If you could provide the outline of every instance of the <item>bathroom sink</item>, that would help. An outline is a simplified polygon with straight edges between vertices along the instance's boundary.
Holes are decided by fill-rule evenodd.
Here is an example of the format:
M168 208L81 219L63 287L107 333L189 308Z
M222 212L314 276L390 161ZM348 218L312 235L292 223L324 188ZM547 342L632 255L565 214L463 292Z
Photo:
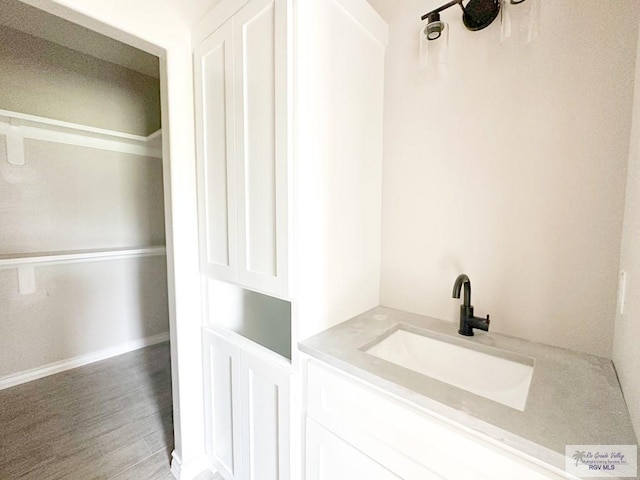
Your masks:
M430 332L416 333L403 325L363 348L366 353L408 369L492 400L524 412L534 367L534 359L479 344Z

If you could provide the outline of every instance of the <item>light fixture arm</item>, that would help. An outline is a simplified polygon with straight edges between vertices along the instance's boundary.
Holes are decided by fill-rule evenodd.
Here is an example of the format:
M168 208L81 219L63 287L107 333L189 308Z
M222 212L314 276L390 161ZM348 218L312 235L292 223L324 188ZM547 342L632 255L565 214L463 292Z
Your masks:
M437 14L449 8L454 5L459 4L464 12L464 7L462 4L462 0L453 0L446 4L442 5L442 6L423 15L420 19L424 21L434 14Z

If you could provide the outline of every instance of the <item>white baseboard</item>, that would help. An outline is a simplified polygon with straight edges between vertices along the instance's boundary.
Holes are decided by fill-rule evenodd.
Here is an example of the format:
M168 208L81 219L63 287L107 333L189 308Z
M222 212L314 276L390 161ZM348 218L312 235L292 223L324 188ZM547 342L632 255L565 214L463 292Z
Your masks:
M183 463L179 455L178 455L175 450L172 452L171 471L174 477L178 480L193 480L205 471L209 471L214 474L217 472L210 468L206 455L202 454L195 459L188 463Z
M92 353L52 363L33 369L27 370L6 376L0 378L0 390L12 387L71 369L82 366L129 352L159 343L165 342L169 340L169 332L164 332L145 338L131 341Z

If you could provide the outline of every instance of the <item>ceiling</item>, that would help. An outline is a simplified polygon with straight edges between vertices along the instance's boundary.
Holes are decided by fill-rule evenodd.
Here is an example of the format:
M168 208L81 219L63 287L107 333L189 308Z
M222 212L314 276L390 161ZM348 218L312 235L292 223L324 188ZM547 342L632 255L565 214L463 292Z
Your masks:
M192 26L196 24L202 17L222 0L166 0L166 3L168 3L184 21L185 25Z
M370 5L376 10L378 14L388 22L393 18L394 14L398 9L399 4L407 3L407 0L367 0Z
M159 61L157 57L115 40L38 9L25 4L17 0L0 0L0 24L66 47L121 66L155 78L159 78ZM205 3L205 0L192 0L183 3L194 4ZM177 4L180 0L172 0Z
M113 39L16 0L0 0L0 26L6 26L97 58L138 72L155 78L159 77L159 61L157 57ZM209 11L222 0L161 0L164 4L173 10L183 25L193 26ZM399 1L404 2L408 0L368 0L383 18L389 20L393 12L393 4Z

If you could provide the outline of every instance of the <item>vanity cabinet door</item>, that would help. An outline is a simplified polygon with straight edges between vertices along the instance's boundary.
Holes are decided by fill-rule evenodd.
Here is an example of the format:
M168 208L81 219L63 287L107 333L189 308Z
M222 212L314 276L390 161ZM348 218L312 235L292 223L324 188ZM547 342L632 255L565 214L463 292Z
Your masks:
M351 480L356 479L379 480L400 480L401 478L385 468L366 455L308 417L307 422L306 460L306 480Z
M290 480L290 365L275 354L251 345L248 341L236 340L226 334L205 327L203 331L205 394L206 447L210 465L218 471L225 480Z
M251 452L243 458L243 480L290 480L290 371L271 359L251 352L243 352L242 381L242 401L241 405L243 425L242 439L243 443L243 452Z

